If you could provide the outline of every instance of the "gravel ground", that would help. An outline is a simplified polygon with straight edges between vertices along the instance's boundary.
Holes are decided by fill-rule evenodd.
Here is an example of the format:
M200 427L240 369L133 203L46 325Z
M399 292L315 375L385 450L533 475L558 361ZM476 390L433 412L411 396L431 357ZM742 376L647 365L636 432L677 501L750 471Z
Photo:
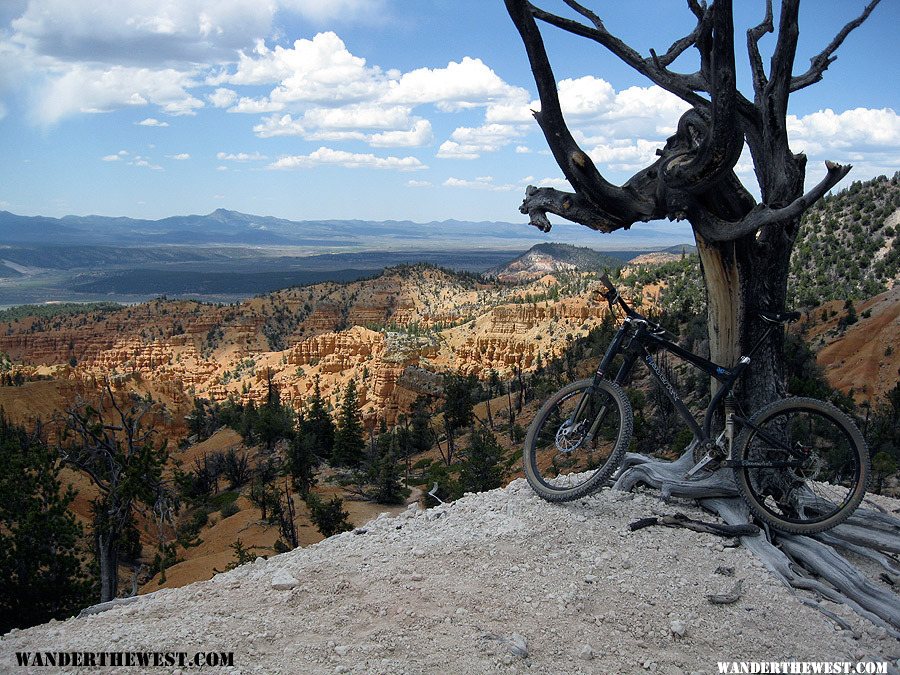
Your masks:
M540 500L521 479L504 489L468 496L452 504L421 512L415 505L397 517L381 516L363 528L178 589L163 590L100 614L11 632L0 639L0 671L28 672L14 663L16 651L234 651L234 673L290 673L717 673L717 661L890 661L897 665L900 643L842 607L826 605L854 628L843 630L776 581L744 548L727 548L728 540L685 530L654 527L629 533L627 524L640 518L679 510L695 518L710 518L689 504L665 505L655 495L605 491L570 504L554 505ZM744 595L733 605L711 605L706 595L728 593L740 579ZM140 673L140 668L107 668L101 672ZM98 672L93 667L69 672ZM180 672L172 667L153 672Z

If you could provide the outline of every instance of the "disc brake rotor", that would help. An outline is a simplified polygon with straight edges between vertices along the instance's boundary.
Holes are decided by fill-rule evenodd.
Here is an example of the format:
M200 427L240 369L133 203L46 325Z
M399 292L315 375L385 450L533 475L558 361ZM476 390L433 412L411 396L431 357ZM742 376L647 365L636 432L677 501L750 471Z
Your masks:
M555 441L556 448L562 453L567 454L577 449L583 442L585 438L585 427L588 421L583 421L573 426L567 421L560 426L556 434Z

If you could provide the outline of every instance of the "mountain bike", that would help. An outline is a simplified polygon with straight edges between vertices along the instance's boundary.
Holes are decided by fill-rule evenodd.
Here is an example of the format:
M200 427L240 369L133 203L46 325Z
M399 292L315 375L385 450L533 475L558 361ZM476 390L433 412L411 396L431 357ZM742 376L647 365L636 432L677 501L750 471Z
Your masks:
M633 433L633 412L623 388L638 360L643 361L693 435L694 465L683 478L692 481L723 468L731 468L738 491L756 517L779 531L807 534L824 531L844 521L863 500L870 473L869 453L862 435L849 417L827 402L805 397L784 398L765 406L747 418L731 392L736 382L751 365L751 357L774 331L800 318L800 313L758 311L767 328L755 346L732 367L724 367L695 354L667 339L665 329L635 311L622 297L605 274L600 278L607 291L600 293L613 310L617 305L625 312L623 320L593 376L562 388L541 407L528 430L523 456L526 477L533 489L544 499L555 502L571 501L601 488L620 467ZM701 425L696 420L651 353L662 349L680 358L719 381L718 389L710 399ZM712 428L721 404L724 408L724 428L714 437ZM608 377L619 355L623 359L613 379Z

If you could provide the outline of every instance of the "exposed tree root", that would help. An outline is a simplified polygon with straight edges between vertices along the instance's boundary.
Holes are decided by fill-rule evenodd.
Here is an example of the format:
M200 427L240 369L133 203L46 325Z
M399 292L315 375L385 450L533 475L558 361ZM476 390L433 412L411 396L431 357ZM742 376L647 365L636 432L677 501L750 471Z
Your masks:
M847 622L821 604L821 599L844 605L900 640L900 600L894 592L871 581L838 550L847 552L875 562L887 572L887 583L900 576L900 565L890 554L900 553L900 519L877 507L860 509L843 524L823 533L809 536L791 535L764 530L764 536L742 536L741 541L777 578L790 588L814 593L818 601L802 598L802 602L819 610L844 629L849 628ZM698 500L702 507L717 515L729 525L740 526L751 522L750 511L740 498L729 471L723 470L691 480L685 480L684 475L694 464L691 446L674 462L651 459L641 455L628 454L614 484L614 488L629 491L641 484L658 489L664 501L674 497Z

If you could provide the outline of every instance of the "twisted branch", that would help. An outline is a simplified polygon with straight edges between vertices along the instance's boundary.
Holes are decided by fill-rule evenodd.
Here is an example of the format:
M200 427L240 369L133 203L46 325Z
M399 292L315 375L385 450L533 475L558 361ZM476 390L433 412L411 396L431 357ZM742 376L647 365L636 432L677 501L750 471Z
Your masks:
M818 54L810 59L812 65L805 73L791 78L790 87L791 92L799 90L822 80L825 70L838 58L833 55L850 33L865 21L881 0L872 0L865 8L861 15L846 24L829 45Z
M823 196L839 182L851 169L852 165L841 165L827 160L827 175L815 187L783 208L773 208L765 204L756 205L742 220L731 222L721 219L705 209L698 209L690 213L691 221L696 231L707 241L732 241L757 232L761 227L787 222L802 215L809 206Z

